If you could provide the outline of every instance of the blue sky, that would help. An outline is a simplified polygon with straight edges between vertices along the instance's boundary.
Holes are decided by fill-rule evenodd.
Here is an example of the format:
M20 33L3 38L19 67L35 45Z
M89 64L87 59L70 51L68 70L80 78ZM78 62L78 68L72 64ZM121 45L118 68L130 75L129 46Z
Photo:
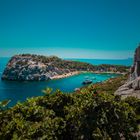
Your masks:
M140 41L140 0L0 0L0 56L11 56L15 54L26 53L31 53L47 55L56 55L63 58L89 58L122 59L132 57L134 51Z

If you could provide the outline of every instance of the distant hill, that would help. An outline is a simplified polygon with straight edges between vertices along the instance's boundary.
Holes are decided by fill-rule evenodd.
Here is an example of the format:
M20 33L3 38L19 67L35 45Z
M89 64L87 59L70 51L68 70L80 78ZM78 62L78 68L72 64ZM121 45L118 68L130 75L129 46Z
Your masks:
M65 60L68 60L77 61L89 63L95 65L107 64L112 65L118 65L131 66L133 63L133 58L123 59L91 59L79 58L81 59L77 58L65 58Z

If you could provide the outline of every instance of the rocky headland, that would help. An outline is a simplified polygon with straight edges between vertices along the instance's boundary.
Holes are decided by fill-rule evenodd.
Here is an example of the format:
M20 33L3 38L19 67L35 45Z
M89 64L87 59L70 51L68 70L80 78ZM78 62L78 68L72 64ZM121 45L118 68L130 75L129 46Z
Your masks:
M4 71L2 76L2 80L22 81L45 81L51 79L57 79L66 77L74 75L84 71L96 72L101 73L107 72L122 73L127 73L129 68L129 67L124 66L106 65L102 65L94 66L94 65L82 62L72 61L68 60L64 60L55 56L45 57L47 56L35 55L28 54L24 54L20 55L14 55L8 63Z
M123 99L124 98L125 98L129 96L132 96L140 98L140 44L136 49L134 55L134 61L132 67L130 69L130 74L128 79L125 84L120 87L115 93L117 95L121 95Z
M41 56L37 55L24 54L22 55L17 55L13 56L7 65L4 71L2 76L2 80L6 80L23 81L45 81L51 79L57 79L57 76L67 76L68 73L72 75L75 74L76 70L74 69L69 69L63 66L62 62L64 62L59 58L54 56L50 57ZM61 63L61 66L58 64Z

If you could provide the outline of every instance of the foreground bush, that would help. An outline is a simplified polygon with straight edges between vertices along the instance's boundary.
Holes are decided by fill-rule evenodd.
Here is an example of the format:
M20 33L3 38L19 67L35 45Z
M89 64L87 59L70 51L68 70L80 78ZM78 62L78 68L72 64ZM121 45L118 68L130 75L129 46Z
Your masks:
M27 139L52 140L108 140L112 139L114 140L118 140L122 137L126 138L127 140L131 139L135 139L133 134L138 131L137 121L137 117L135 111L136 110L133 104L130 105L130 99L126 100L121 100L119 96L117 96L101 93L103 94L97 94L95 95L94 91L91 87L84 90L79 93L68 94L64 94L59 90L52 94L49 94L52 90L44 90L45 96L38 97L29 99L23 104L19 103L13 107L9 109L3 110L1 108L0 115L0 139L8 140L12 139L14 140L18 139L23 140ZM82 94L85 92L86 94Z

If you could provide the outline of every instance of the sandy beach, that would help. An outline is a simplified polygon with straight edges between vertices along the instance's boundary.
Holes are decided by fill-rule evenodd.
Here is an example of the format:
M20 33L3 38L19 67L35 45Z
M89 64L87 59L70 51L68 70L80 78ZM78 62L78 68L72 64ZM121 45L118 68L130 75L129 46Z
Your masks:
M87 73L88 72L98 74L123 74L123 75L127 73L113 72L112 71L108 72L110 71L106 72L94 71L74 71L76 72L71 72L66 74L58 75L56 75L50 78L51 80L56 79L60 79L68 77L82 73Z
M82 72L76 71L75 72L71 72L66 74L58 75L56 75L50 78L51 80L55 79L59 79L68 77L79 74L80 73Z

